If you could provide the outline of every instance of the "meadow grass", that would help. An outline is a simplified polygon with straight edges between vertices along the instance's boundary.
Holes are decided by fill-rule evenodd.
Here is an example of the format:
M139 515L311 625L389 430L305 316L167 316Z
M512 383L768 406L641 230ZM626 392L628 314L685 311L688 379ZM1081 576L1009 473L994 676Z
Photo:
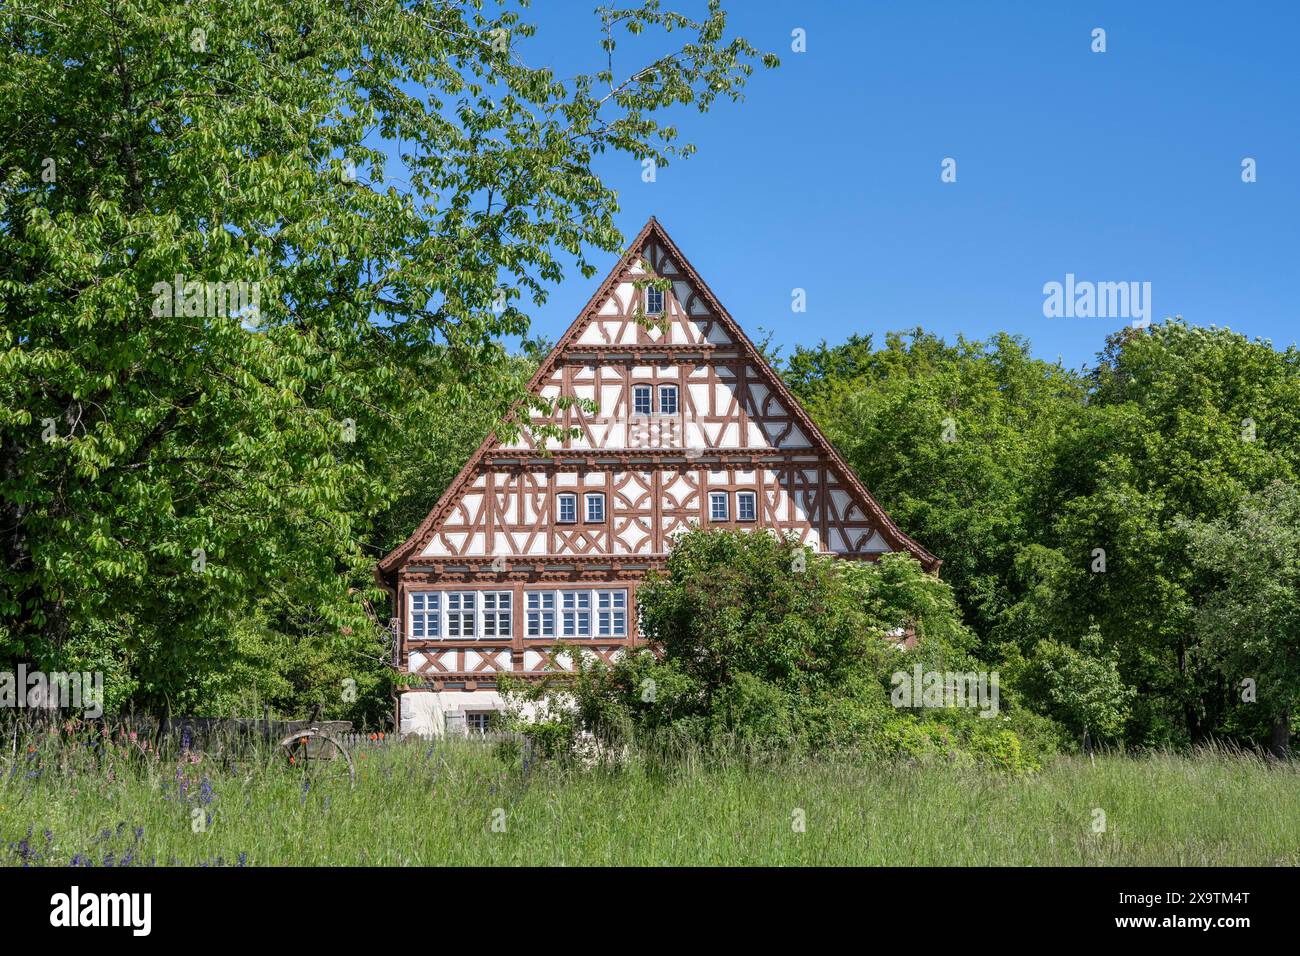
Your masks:
M1300 769L1210 749L1193 753L1058 758L1037 774L1015 777L975 767L870 764L847 758L795 757L767 764L725 759L683 760L669 767L632 760L620 768L568 769L505 762L489 744L408 741L358 749L356 789L337 779L305 786L301 774L261 749L233 766L206 756L147 756L124 748L44 741L7 749L0 763L0 861L12 865L556 865L1300 865Z

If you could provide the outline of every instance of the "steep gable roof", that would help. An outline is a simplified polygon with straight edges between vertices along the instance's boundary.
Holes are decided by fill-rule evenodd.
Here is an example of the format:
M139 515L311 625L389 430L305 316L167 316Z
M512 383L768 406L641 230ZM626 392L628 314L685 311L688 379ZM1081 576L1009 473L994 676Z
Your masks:
M880 533L892 549L910 552L929 570L936 571L942 562L897 527L824 435L773 368L724 307L653 215L599 286L531 378L525 391L536 396L600 309L630 272L636 271L649 243L657 242L707 306L708 310L771 390L785 404L810 443L811 449L823 455L863 508L878 522ZM407 540L379 561L376 574L383 581L389 581L405 561L418 554L462 494L486 453L499 443L495 431L486 437L420 525ZM506 418L516 414L523 404L522 398L512 407Z

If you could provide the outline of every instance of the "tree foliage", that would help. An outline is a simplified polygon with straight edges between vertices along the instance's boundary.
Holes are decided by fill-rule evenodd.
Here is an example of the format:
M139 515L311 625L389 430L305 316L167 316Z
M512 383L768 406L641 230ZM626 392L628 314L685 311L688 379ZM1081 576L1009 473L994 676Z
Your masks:
M1189 529L1227 520L1274 481L1294 483L1300 463L1300 353L1231 332L1172 320L1142 330L1127 329L1109 338L1094 370L1080 374L1029 357L1028 342L1009 336L951 346L924 332L888 336L882 349L859 337L839 346L797 350L784 369L788 380L894 519L941 558L985 661L996 662L1006 651L1029 656L1045 641L1062 654L1080 652L1084 635L1098 633L1107 650L1093 661L1118 654L1120 684L1136 690L1124 734L1132 743L1185 744L1223 733L1259 739L1258 722L1248 719L1225 672L1225 661L1242 663L1239 648L1279 648L1254 630L1242 606L1233 626L1212 637L1205 616L1221 605L1226 580L1237 580L1238 593L1265 573L1261 566L1237 560L1224 546L1211 549L1203 531L1194 550ZM1283 568L1286 561L1275 552L1268 560Z
M739 96L758 54L744 39L726 37L726 15L715 2L699 20L662 10L657 1L597 11L599 69L568 78L526 64L522 50L534 30L515 9L428 0L207 0L182 5L151 0L112 0L108 3L4 4L0 20L0 462L0 655L54 669L71 666L74 649L119 662L133 704L194 710L214 706L211 688L242 661L272 666L280 634L371 671L384 655L382 599L370 578L375 557L410 527L412 491L429 500L464 455L470 429L480 438L518 391L519 377L500 340L527 332L526 308L563 277L562 255L591 275L590 250L617 250L616 195L592 170L597 155L613 151L666 164L691 152L660 117L673 106L702 110ZM635 33L660 52L638 66L621 60L621 40ZM211 282L242 293L237 307L208 293Z

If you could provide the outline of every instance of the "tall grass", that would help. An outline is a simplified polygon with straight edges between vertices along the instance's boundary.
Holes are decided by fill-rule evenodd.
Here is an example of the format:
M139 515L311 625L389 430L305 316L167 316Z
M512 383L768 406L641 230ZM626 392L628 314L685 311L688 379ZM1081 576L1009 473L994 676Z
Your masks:
M229 757L145 751L138 742L45 735L6 743L0 762L0 863L36 865L544 864L1187 865L1300 865L1300 775L1295 767L1221 750L1057 760L1039 773L1015 778L977 767L882 765L841 758L802 756L766 762L699 754L668 763L631 757L619 767L563 768L505 759L482 743L413 741L357 749L355 790L339 779L309 785L270 748L253 746Z

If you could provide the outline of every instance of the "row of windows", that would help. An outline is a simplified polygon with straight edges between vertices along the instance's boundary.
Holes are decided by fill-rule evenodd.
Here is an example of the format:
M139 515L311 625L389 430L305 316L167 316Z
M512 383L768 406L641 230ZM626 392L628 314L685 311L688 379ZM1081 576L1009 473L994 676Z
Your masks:
M509 638L512 634L512 591L422 591L411 593L410 638L417 640ZM604 637L625 637L627 633L627 592L623 590L593 590L526 591L526 635L530 638L568 637L573 638Z
M730 520L730 492L709 492L709 520L717 522ZM736 521L751 522L756 520L756 492L739 490L736 494ZM577 493L562 493L557 496L557 523L576 523L578 511ZM605 495L601 493L586 493L585 498L585 523L603 523L605 519Z
M650 415L654 413L655 409L654 397L655 387L649 384L633 385L633 413L637 415ZM679 409L678 394L678 386L665 384L658 386L658 415L676 415Z
M710 520L715 522L726 521L730 519L730 492L709 492L709 508ZM751 491L737 491L736 496L736 521L751 522L756 520L756 493Z
M577 495L573 493L562 493L557 496L557 505L556 520L560 523L577 523ZM585 522L590 523L602 523L605 519L605 495L601 493L588 493L584 495L585 503Z

